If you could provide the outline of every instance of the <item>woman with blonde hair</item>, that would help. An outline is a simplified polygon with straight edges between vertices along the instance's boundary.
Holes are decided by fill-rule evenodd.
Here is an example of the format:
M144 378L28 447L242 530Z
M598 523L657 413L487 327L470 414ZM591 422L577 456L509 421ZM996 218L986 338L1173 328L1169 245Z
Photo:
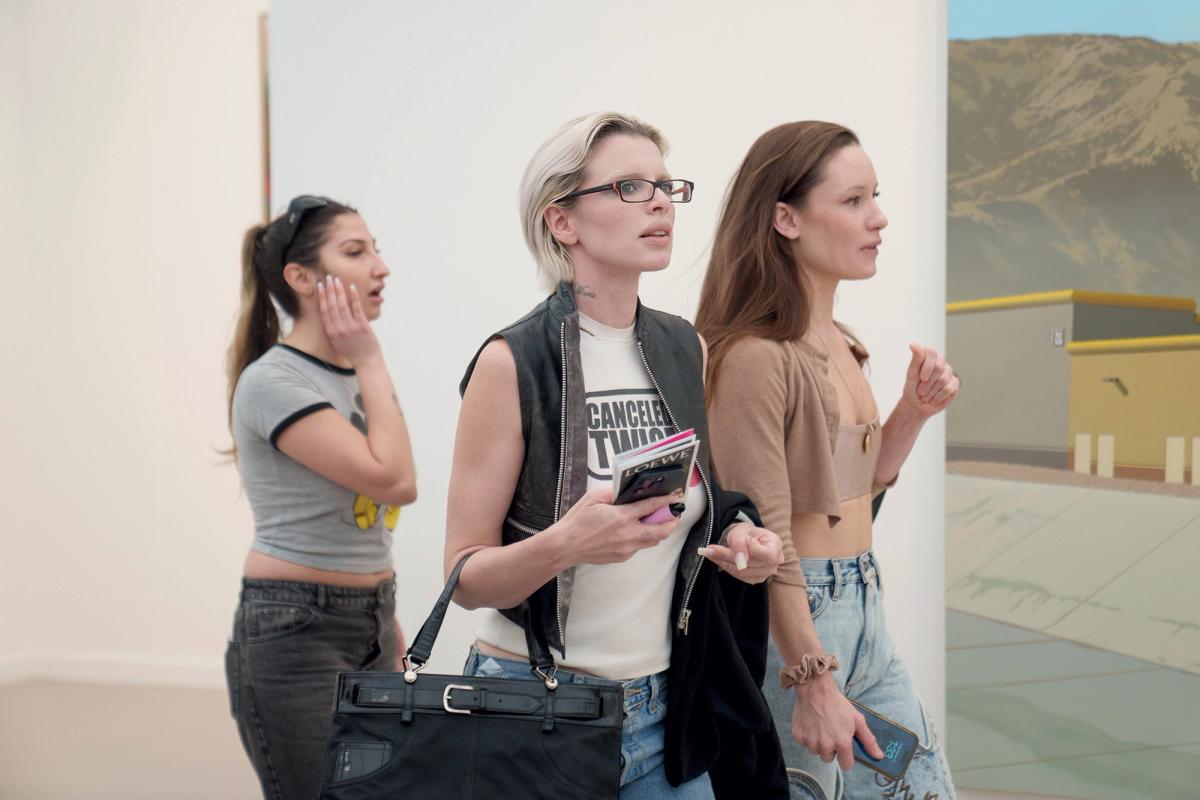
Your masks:
M465 669L466 674L535 679L530 661L547 662L556 681L615 682L624 688L625 712L619 769L621 798L787 797L786 782L771 719L760 690L766 643L764 580L773 573L780 557L778 536L757 526L755 511L743 496L723 491L710 475L703 387L704 343L686 320L641 306L637 296L641 276L665 269L670 262L677 205L691 200L692 182L671 176L663 161L667 143L657 128L625 115L599 112L572 120L553 134L533 156L521 186L521 215L525 236L550 296L522 318L489 337L466 372L449 493L445 566L447 573L468 554L455 599L463 607L487 609ZM615 454L693 428L701 440L694 470L682 493L616 505L610 488ZM546 776L570 794L570 776ZM665 522L649 516L669 506ZM528 651L544 640L546 653Z
M871 278L887 220L879 206L875 170L853 131L827 122L794 122L769 130L754 143L731 182L720 218L695 325L709 342L708 382L714 465L722 481L746 492L760 510L765 525L783 537L784 561L770 586L771 659L767 690L783 740L794 798L888 797L953 798L953 788L944 757L885 627L879 566L873 552L872 499L894 482L925 422L952 402L960 384L943 357L933 349L910 345L911 359L902 396L883 426L864 371L868 352L833 316L834 296L841 281ZM853 763L855 737L873 759L884 755L849 698L917 733L917 751L904 777L895 781Z

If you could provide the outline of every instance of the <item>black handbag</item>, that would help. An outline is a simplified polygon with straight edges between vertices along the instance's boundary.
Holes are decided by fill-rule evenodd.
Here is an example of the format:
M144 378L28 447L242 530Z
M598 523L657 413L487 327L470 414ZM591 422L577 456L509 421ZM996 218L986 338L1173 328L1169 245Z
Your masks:
M352 672L339 674L321 794L322 800L359 800L389 798L444 800L616 800L619 788L623 693L619 686L560 684L555 678L555 665L543 635L526 619L524 624L533 680L423 674L466 558L455 567L434 607L402 661L404 672Z

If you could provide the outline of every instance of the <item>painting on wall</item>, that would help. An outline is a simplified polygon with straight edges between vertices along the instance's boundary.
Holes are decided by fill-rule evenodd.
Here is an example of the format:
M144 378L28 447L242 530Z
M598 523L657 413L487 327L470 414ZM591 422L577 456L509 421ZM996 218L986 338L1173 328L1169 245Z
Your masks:
M1200 798L1200 582L1193 577L1200 560L1200 173L1200 4L1178 0L990 4L950 0L947 264L947 353L964 385L947 418L947 615L948 755L959 787L1054 797L1123 800Z
M259 14L258 21L259 79L261 110L262 162L262 199L263 223L268 224L271 218L270 122L269 63L269 19L267 13Z

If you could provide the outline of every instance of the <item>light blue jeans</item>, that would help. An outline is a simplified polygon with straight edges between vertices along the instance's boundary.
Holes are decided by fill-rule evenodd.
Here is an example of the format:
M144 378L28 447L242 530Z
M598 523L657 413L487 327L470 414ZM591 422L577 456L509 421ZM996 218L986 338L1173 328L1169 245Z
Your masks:
M774 642L770 644L764 693L772 710L787 765L792 798L800 800L862 800L869 798L894 798L898 800L953 800L955 794L948 766L906 670L899 659L885 625L879 569L872 552L845 559L800 559L808 589L809 608L824 649L838 657L841 668L831 674L846 696L918 734L919 746L904 776L895 782L857 763L848 773L841 770L836 761L828 764L796 742L790 734L795 695L793 689L781 689L778 675L784 664Z
M664 743L666 708L666 672L620 682L612 681L559 669L554 676L561 682L601 685L620 685L624 691L624 717L621 746L620 800L651 800L655 798L669 798L673 800L714 800L709 776L705 774L678 787L671 786L667 780L664 767ZM472 676L534 679L529 663L483 655L473 645L463 669L463 674Z

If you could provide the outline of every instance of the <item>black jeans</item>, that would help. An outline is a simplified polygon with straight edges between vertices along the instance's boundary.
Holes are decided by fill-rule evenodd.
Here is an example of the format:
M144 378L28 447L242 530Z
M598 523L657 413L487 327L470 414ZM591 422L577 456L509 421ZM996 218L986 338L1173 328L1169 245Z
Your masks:
M226 656L226 674L232 713L244 746L268 800L311 800L319 795L338 671L372 670L395 670L394 583L391 579L372 588L354 589L299 582L245 579Z

